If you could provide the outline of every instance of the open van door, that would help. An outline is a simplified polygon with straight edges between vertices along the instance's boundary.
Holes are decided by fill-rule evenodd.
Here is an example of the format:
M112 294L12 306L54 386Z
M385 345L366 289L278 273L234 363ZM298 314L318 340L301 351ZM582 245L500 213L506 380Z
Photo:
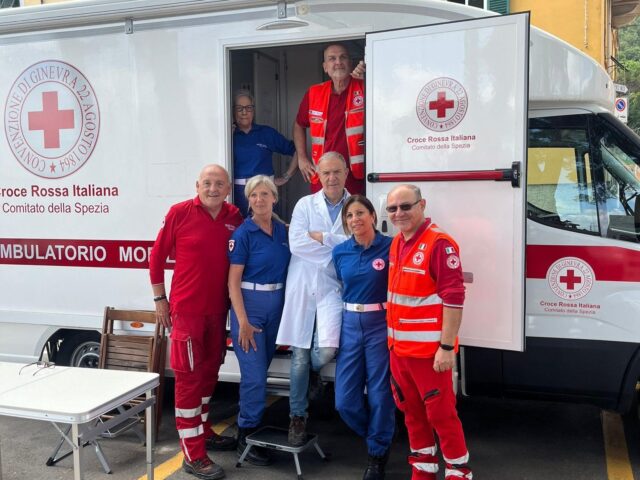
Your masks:
M466 297L460 340L463 345L523 351L524 344L526 178L529 30L529 15L525 14L500 16L368 34L366 38L366 152L368 176L367 193L380 214L380 227L383 233L396 234L385 211L387 191L400 182L419 185L427 202L427 216L453 236L460 245L462 265L465 273Z

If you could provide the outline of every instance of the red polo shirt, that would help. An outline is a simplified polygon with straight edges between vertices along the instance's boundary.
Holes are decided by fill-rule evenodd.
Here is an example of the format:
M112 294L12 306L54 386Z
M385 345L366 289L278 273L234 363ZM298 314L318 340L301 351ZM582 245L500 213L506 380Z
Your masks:
M158 235L149 258L151 284L163 284L165 262L169 255L173 253L175 264L170 293L170 300L172 311L199 315L226 314L229 306L227 282L229 265L227 254L228 242L232 233L243 221L238 208L225 202L215 220L202 205L198 197L185 201L171 207L165 218L164 224Z
M457 268L452 268L447 265L447 259L451 254L446 252L446 247L454 247L448 240L440 239L435 244L432 251L429 270L432 278L436 281L437 291L445 306L453 308L462 308L464 303L465 295L465 288L463 282L463 272L459 261ZM427 218L410 239L405 242L404 237L400 232L399 244L400 259L410 250L412 246L431 223L431 219Z

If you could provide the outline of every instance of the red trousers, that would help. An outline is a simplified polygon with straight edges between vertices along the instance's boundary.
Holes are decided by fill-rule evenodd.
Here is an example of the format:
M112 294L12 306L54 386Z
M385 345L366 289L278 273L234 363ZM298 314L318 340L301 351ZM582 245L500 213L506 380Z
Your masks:
M408 460L412 468L412 480L435 480L438 467L434 430L437 434L447 469L445 479L471 479L471 470L467 467L468 453L462 427L455 406L456 402L451 371L435 372L433 368L433 358L399 357L391 350L390 359L392 389L397 406L404 414L406 427L408 431L411 454Z
M212 435L211 425L208 418L210 400L217 382L219 370L226 352L226 315L216 315L202 316L172 312L172 321L170 363L175 375L175 410L176 424L183 453L189 462L206 457L205 439Z

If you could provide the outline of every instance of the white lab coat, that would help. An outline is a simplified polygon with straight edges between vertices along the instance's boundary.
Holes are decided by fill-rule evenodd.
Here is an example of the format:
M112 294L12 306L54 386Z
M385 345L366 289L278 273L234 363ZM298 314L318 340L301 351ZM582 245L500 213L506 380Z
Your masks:
M285 302L276 344L310 349L313 335L314 321L317 315L318 347L339 347L342 313L341 283L338 281L332 259L332 248L348 239L342 227L341 214L332 224L322 191L306 196L299 200L294 209L289 229L289 243L292 255L290 261L286 283ZM323 232L323 245L312 239L309 235L310 231Z

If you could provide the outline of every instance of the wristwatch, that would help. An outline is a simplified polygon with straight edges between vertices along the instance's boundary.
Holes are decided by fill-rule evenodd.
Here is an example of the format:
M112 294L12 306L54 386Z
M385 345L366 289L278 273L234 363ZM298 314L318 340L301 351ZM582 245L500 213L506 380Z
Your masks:
M443 344L445 343L440 343L440 348L441 348L445 351L453 351L455 347L453 345Z

